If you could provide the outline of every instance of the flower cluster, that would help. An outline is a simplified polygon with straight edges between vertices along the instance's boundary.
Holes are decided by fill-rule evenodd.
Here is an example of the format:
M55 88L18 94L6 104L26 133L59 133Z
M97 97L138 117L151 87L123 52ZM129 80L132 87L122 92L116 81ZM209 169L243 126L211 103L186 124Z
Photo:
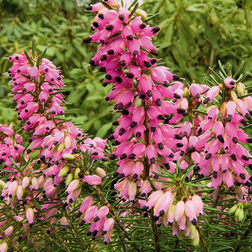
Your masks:
M108 137L109 142L98 137L91 139L72 123L64 118L64 97L61 93L64 85L62 78L61 71L42 55L37 56L33 48L31 53L23 51L8 58L12 65L8 73L11 77L12 93L19 119L25 134L21 134L12 124L8 126L0 124L1 201L0 206L0 251L7 251L9 244L15 249L19 246L18 239L25 238L31 242L35 241L37 247L45 243L46 239L40 239L40 234L33 234L31 228L42 220L48 234L67 230L69 222L73 228L75 239L80 238L74 224L78 222L78 228L88 226L87 236L91 236L93 240L104 235L103 243L108 244L115 224L132 243L127 231L134 225L126 220L123 225L119 219L127 215L136 218L142 215L146 219L150 216L156 249L158 251L158 237L157 226L172 227L172 234L181 239L185 236L190 238L195 247L201 240L206 250L206 245L200 231L200 225L204 223L199 216L207 213L201 197L205 193L213 192L214 206L221 210L218 199L229 201L231 195L236 194L238 203L229 210L230 214L235 213L235 220L244 221L251 202L251 187L252 177L247 167L252 170L252 157L243 145L252 143L252 139L243 131L250 125L252 106L252 99L237 72L232 75L231 70L227 74L221 65L220 75L214 72L209 85L192 83L188 84L181 78L159 63L157 47L152 43L152 37L158 34L160 27L152 27L145 22L147 15L143 10L137 9L136 0L129 9L121 7L117 0L105 0L86 8L96 13L92 23L93 35L83 39L84 43L99 43L97 51L90 61L88 66L97 67L99 72L105 73L104 87L111 85L112 89L104 100L115 103L113 113L117 113L117 120L112 123L115 128L114 132ZM115 168L112 172L102 169L101 161L107 162L109 167L115 164ZM224 199L220 195L220 191L228 196ZM211 224L215 217L209 216ZM22 234L15 235L20 228ZM118 191L116 195L110 189ZM107 192L103 196L103 188Z
M1 197L5 204L14 208L18 204L25 206L14 219L23 223L23 228L27 229L27 222L31 226L39 220L47 221L52 225L57 225L60 221L54 216L60 213L60 208L71 208L70 204L78 199L86 183L92 186L100 185L102 182L101 178L107 175L100 167L92 170L83 167L83 154L87 153L91 160L105 159L104 152L106 141L97 137L93 139L87 137L83 132L70 122L58 117L63 115L64 111L62 106L63 96L60 91L63 85L61 73L50 61L39 56L32 57L29 53L23 52L9 57L9 61L14 64L9 70L9 74L13 80L9 83L13 86L12 91L13 99L17 104L18 119L24 124L23 129L30 137L29 144L25 149L22 144L23 138L14 132L11 126L0 125L0 160L5 170L9 170L7 183L1 181L2 192ZM102 232L106 233L104 241L108 242L112 232L113 223L110 219L106 219L108 208L104 212L104 207L98 209L99 205L94 202L92 197L84 197L77 217L89 213L89 217L85 221L93 221L91 233L95 233L94 237L98 237ZM62 183L66 185L64 203L59 197ZM41 210L45 213L43 217L33 201L41 203ZM67 222L64 215L60 222L63 228L66 229ZM38 151L38 160L33 160L29 154ZM88 199L90 204L84 204ZM3 229L6 224L2 222ZM52 232L50 227L47 232Z
M186 171L192 164L195 168L190 170L182 180L188 181L195 178L193 174L201 178L209 176L211 180L210 187L227 186L227 190L235 191L241 200L244 194L241 185L250 186L249 177L246 167L252 168L252 157L240 143L251 143L252 141L240 126L247 125L250 119L251 97L246 95L245 86L238 80L231 76L220 77L221 84L216 86L216 81L210 86L203 84L184 84L181 78L171 73L167 67L158 65L159 60L149 55L158 56L157 48L152 44L152 38L161 28L148 26L144 21L147 17L144 11L134 8L130 10L123 8L115 1L105 1L106 5L100 2L87 8L97 13L92 24L92 28L96 32L92 35L83 39L84 43L95 42L99 43L97 52L90 61L90 65L98 67L99 72L105 72L104 87L112 83L112 90L105 100L115 102L114 111L119 113L118 119L112 124L117 127L112 135L108 138L115 147L110 159L116 159L118 168L114 175L119 179L114 188L119 192L119 196L125 201L139 202L143 210L154 209L154 217L159 225L168 225L167 215L173 224L173 233L177 235L179 230L192 239L194 244L199 244L199 235L194 226L197 220L196 216L203 213L203 204L199 196L195 194L191 194L185 190L174 190L182 184L177 173L173 179L161 175L163 169L174 174L178 164L180 171ZM171 183L172 179L176 187L167 189L167 184ZM189 114L190 120L180 123L182 119ZM222 100L219 105L216 99L220 93ZM197 110L206 107L205 111ZM216 189L214 196L219 193Z
M115 149L110 159L117 159L118 171L114 174L119 180L114 186L123 200L138 201L137 194L144 198L150 194L148 201L144 200L139 201L145 210L154 208L156 223L167 225L166 218L169 209L173 209L173 200L175 196L172 190L164 191L163 186L167 179L163 176L159 176L160 170L164 169L174 173L177 161L179 160L181 169L185 170L189 165L184 159L190 144L192 124L188 122L182 123L180 128L175 128L170 124L178 124L188 112L188 100L184 95L184 85L178 76L170 72L168 68L157 65L158 59L149 56L149 54L158 55L156 48L152 43L152 37L158 33L160 27L151 27L143 22L146 17L143 11L138 10L134 13L117 5L111 5L114 9L109 9L99 3L87 8L98 12L92 24L92 29L97 30L93 35L83 39L84 43L95 42L99 43L98 51L90 61L90 66L97 66L100 72L106 73L103 86L113 85L111 93L106 97L106 101L115 101L114 112L119 112L121 116L112 124L117 127L114 133L107 139L112 140L112 145ZM191 208L196 217L197 210L188 203L187 209ZM192 170L187 176L186 181L191 180ZM177 223L179 219L174 222L174 229L178 227ZM206 97L212 98L210 90ZM157 191L152 191L151 183ZM207 86L203 86L204 91L209 88ZM184 215L183 220L186 220L186 215ZM155 179L163 182L156 182Z
M251 156L245 147L243 147L241 143L252 143L252 139L245 133L241 126L246 126L251 118L249 111L252 109L252 99L250 96L246 96L247 92L244 85L231 77L229 76L223 79L223 84L213 87L207 92L206 96L202 101L203 105L208 103L212 98L216 97L219 93L224 94L224 99L221 106L215 105L208 107L202 121L197 125L195 125L195 136L190 147L193 154L195 150L197 153L194 159L195 166L194 171L198 172L200 177L211 175L211 181L210 186L216 188L221 185L226 185L231 191L235 191L241 200L244 197L240 195L240 186L243 185L250 186L251 179L245 167L252 169L252 163ZM213 89L214 96L210 97L207 94ZM195 98L196 99L196 93L194 90Z

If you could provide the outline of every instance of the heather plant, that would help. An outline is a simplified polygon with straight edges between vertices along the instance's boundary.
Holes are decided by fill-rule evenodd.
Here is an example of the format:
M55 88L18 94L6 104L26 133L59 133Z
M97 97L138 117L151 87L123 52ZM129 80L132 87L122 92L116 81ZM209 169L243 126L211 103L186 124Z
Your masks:
M95 16L91 26L95 33L83 39L84 43L98 43L97 50L88 65L105 74L103 85L105 89L111 88L104 102L112 102L116 120L112 124L116 130L105 140L98 137L91 138L64 116L63 76L60 70L49 60L44 57L46 50L40 55L36 54L34 40L30 52L25 51L9 56L12 66L7 73L10 77L11 92L16 105L18 124L0 125L1 198L0 205L0 219L1 251L114 251L187 251L244 251L252 248L251 227L251 205L252 159L248 147L252 139L244 130L251 126L252 99L249 92L252 85L243 85L246 74L241 74L243 63L236 71L232 71L232 65L226 71L219 60L219 73L212 70L206 84L190 83L170 70L159 58L158 48L152 43L152 38L158 34L161 28L149 25L147 13L138 7L138 0L130 4L111 0L105 0L87 7Z

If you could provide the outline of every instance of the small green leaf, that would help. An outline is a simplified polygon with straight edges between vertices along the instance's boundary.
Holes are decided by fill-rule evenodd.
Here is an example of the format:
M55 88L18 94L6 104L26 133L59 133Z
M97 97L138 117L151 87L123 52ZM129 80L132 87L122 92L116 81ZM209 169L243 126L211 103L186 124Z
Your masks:
M206 206L204 206L204 209L207 210L215 212L218 211L222 211L220 210L219 209Z
M35 41L36 40L32 39L32 56L34 60L35 58Z
M247 72L243 75L241 74L238 79L237 82L237 83L241 82L247 77L249 73Z
M227 78L227 74L226 71L225 71L223 66L220 60L218 60L218 64L222 72L225 77L224 76L224 80L226 76Z
M26 53L28 52L24 50L24 53L27 59L32 66L34 66L33 62L30 57L28 53Z
M114 9L106 3L100 0L100 1L104 6L105 7L110 10Z
M134 0L130 6L128 8L129 11L137 2L138 4L138 0Z
M133 9L130 13L129 18L131 18L131 17L136 11L139 5L138 2L134 7Z

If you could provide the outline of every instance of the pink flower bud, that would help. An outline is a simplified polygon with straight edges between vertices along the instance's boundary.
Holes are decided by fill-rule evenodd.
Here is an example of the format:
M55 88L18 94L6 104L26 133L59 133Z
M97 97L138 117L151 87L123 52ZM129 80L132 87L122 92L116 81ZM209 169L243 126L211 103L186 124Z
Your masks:
M232 88L236 86L236 80L232 79L232 77L227 77L224 81L225 84L228 88Z
M103 218L108 214L109 210L110 209L106 206L102 206L97 212L94 219L94 222L96 222Z
M7 252L8 247L6 242L3 242L0 247L0 252Z
M185 204L185 211L186 215L192 223L194 225L196 225L197 219L197 211L196 206L192 200L187 200Z
M144 180L141 186L141 196L143 197L147 197L147 196L151 189L151 185L149 181L150 180Z
M184 213L185 209L185 207L184 200L183 202L182 200L178 202L176 206L175 215L175 221L176 221L178 222Z
M148 201L144 207L143 206L143 211L144 209L148 210L146 209L151 209L157 202L159 199L164 193L162 190L158 190L154 192L149 196Z
M68 187L66 191L68 194L69 194L75 190L79 185L79 182L81 182L77 179L76 179L72 181L71 182Z
M12 233L13 231L13 226L9 226L5 231L5 236L9 237Z
M199 213L199 214L203 214L203 203L201 199L198 195L194 194L192 198L192 200L197 208Z
M26 217L30 226L33 225L34 221L34 211L30 206L26 211Z
M93 197L92 196L89 196L85 197L80 207L79 211L82 213L86 210L91 206L93 201Z
M219 94L219 90L220 90L218 86L214 86L210 88L206 94L206 98L205 99L203 102L203 104L207 104L208 102L212 102L213 99Z
M60 221L61 227L63 230L66 230L66 226L68 225L68 222L65 216L63 216Z
M38 181L36 177L33 177L31 182L33 186L33 188L37 190L39 187Z
M85 182L91 185L98 185L102 183L102 181L100 177L96 175L86 175L88 176L84 176L83 182Z
M97 206L93 205L95 206L91 206L87 211L85 214L84 218L83 219L84 223L86 223L94 217L98 209Z
M110 231L112 228L113 230L114 223L114 219L112 218L110 218L106 220L104 224L103 231L103 235Z
M22 200L23 194L23 189L21 185L18 185L16 193L17 197L18 200Z
M156 148L152 145L148 145L146 149L146 155L148 158L150 163L153 164L156 162L156 158L157 154Z
M132 180L129 184L128 192L129 198L130 201L134 201L135 199L136 194L137 190L136 183L133 181Z
M29 73L31 81L32 80L38 81L37 80L37 78L39 74L39 70L35 67L31 67Z

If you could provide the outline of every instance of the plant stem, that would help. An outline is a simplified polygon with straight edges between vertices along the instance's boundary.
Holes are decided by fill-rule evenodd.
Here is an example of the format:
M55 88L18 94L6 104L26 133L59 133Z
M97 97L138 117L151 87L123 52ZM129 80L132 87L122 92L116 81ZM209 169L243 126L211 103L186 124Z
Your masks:
M130 241L132 241L132 240L125 229L124 228L120 221L116 215L114 211L112 206L111 206L107 200L105 200L102 193L98 187L96 187L96 191L99 197L102 201L100 202L102 205L106 205L109 209L109 213L110 213L112 217L115 221L119 227L123 232L125 237ZM134 242L130 244L134 247L136 251L140 252L140 251Z
M218 203L219 197L219 193L221 186L222 188L222 183L217 187L216 191L217 189L218 191L217 197L212 206L213 208L217 208L216 207ZM209 222L209 226L212 222L213 220L213 218L212 216ZM207 231L206 234L207 238L209 235L209 231Z
M24 251L18 243L17 242L17 246L12 242L8 236L5 236L4 232L0 229L1 233L0 231L1 236L3 236L5 240L7 240L9 245L10 245L16 250L14 251L19 251L23 252Z
M211 48L210 60L208 69L206 73L206 75L208 75L210 71L210 68L212 68L214 59L214 54L215 52L213 48Z
M204 251L207 252L208 252L207 244L205 240L199 227L198 222L196 225L197 232L198 231L201 242L204 248Z
M151 225L152 227L155 244L155 250L156 252L160 251L159 242L160 232L158 232L157 227L155 223L153 212L153 209L151 209L150 215L151 221ZM145 111L145 116L144 125L146 129L145 133L144 134L144 141L147 147L150 143L149 134L149 124L147 112L146 113ZM147 157L145 157L144 160L144 169L143 180L147 179L149 177L150 165ZM146 111L146 102L145 103L143 100L142 105Z
M64 251L71 252L67 246L66 246L64 242L58 234L54 227L53 228L53 224L52 226L42 210L37 208L35 204L34 206L36 209L41 215L46 223L51 229L55 236L58 240L60 243L59 245L57 241L54 242L58 245L57 246L61 247L61 246L66 250ZM32 198L34 201L36 200L32 197Z
M64 209L65 215L66 215L69 222L72 227L73 231L75 235L78 239L80 243L80 247L84 250L86 249L83 243L83 241L80 237L76 228L72 221L70 216L67 211L65 207ZM60 198L60 196L58 196L61 201L62 202L62 200Z
M157 229L157 226L156 226L153 214L154 210L153 212L153 208L152 207L150 215L151 217L151 224L153 232L155 244L155 252L159 252L160 251L159 242L159 238L160 234Z
M252 223L251 218L252 220L252 214L250 209L249 208L250 222L250 223L247 229L240 239L237 240L237 244L233 251L233 252L237 252L240 251L241 246L244 246L244 244L241 244L241 241L246 239L249 234L251 233L252 227Z

